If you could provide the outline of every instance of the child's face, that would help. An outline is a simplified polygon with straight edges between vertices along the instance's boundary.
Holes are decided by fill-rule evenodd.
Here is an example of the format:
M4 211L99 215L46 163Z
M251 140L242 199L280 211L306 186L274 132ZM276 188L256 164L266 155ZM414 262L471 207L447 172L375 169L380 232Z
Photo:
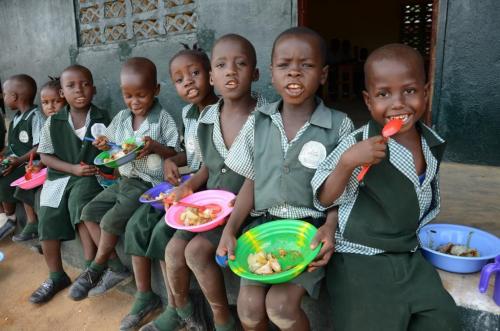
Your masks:
M252 82L258 79L258 71L254 66L253 60L250 58L248 49L243 43L236 40L223 40L216 44L212 52L211 70L210 77L211 84L214 86L224 99L238 99L251 92L251 86Z
M55 114L60 110L66 105L66 100L60 96L60 91L53 88L48 87L42 89L40 93L41 102L42 110L45 116L49 117Z
M17 99L17 95L13 88L12 84L9 80L5 81L2 88L3 90L3 97L5 106L12 110L16 110L17 108L17 102L16 104Z
M424 113L427 107L428 93L428 86L419 72L416 64L411 61L399 61L392 59L381 59L373 62L367 70L367 91L363 92L365 102L370 112L373 119L380 124L383 125L393 118L400 118L404 121L400 133L411 130Z
M209 74L206 70L203 65L196 57L187 55L180 55L172 61L170 71L172 80L179 96L186 102L197 105L203 103L203 100L210 94L211 90L209 79Z
M326 82L328 71L328 66L323 65L323 60L320 51L319 42L313 36L303 35L295 36L291 35L282 37L275 46L271 65L272 83L276 90L283 99L284 103L299 105L315 97L315 94L320 85Z
M150 110L154 102L155 98L158 94L160 90L160 87L151 82L151 77L145 74L134 73L125 71L121 75L121 88L124 101L127 106L135 116L145 116Z
M96 94L96 90L91 78L86 72L74 69L63 72L60 79L61 81L61 92L60 96L65 98L68 104L75 110L80 110L84 111L88 110L91 104L93 96Z

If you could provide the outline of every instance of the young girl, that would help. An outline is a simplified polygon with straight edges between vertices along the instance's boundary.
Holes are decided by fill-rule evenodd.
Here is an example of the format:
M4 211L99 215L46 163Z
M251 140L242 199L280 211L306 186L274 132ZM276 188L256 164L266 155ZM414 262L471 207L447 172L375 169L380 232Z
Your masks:
M199 121L196 146L200 148L203 164L198 172L174 192L175 199L179 199L197 190L206 185L207 189L222 189L238 193L244 178L224 167L224 161L233 144L238 139L239 131L259 102L251 96L251 85L258 77L255 49L248 40L238 35L230 34L222 37L216 41L212 51L210 81L223 97L218 103L203 112ZM178 316L186 323L188 329L202 330L203 326L194 319L194 308L189 298L189 272L193 272L212 309L216 330L233 330L236 323L229 310L222 274L214 259L215 249L222 231L222 226L213 230L199 234L178 230L167 246L165 254L168 282L173 294L173 299L169 322L154 330L166 330ZM177 315L172 309L176 307Z
M34 239L38 237L38 225L36 212L39 206L39 202L41 187L31 190L23 190L17 187L14 197L23 202L27 217L27 223L22 232L12 237L13 241L20 242ZM48 118L61 110L66 104L66 100L60 94L61 87L59 78L48 77L51 79L43 85L40 90L40 95L42 111L42 116L40 116L41 126L42 126ZM39 169L44 165L40 162L34 166ZM33 170L28 167L26 167L26 171Z
M258 109L242 130L243 139L239 140L225 161L228 167L246 178L237 198L233 211L226 225L217 251L217 255L227 255L234 260L234 250L238 233L251 209L266 213L250 224L248 228L271 221L276 222L289 218L306 220L319 228L312 247L323 241L323 246L316 260L309 265L310 269L289 282L271 286L242 278L237 305L239 316L245 330L268 330L268 318L282 330L306 331L310 329L309 320L300 305L302 297L307 294L317 298L324 273L323 267L332 254L336 215L334 210L327 215L314 207L312 190L310 184L314 171L325 157L338 143L340 138L352 131L352 123L346 115L326 107L316 95L318 88L326 81L328 69L326 62L326 48L324 40L315 32L304 27L287 29L277 37L273 46L271 68L273 86L281 97L280 101Z
M148 204L143 204L132 217L127 225L125 236L125 252L131 256L137 289L135 301L130 312L121 322L120 330L132 329L139 325L146 315L161 305L160 298L151 291L151 259L159 260L166 280L166 275L164 258L166 244L174 232L164 221L164 212L159 212ZM180 177L178 167L187 165L194 171L198 170L201 161L197 150L193 147L200 113L206 106L216 102L217 98L212 87L209 83L210 60L202 50L195 47L191 49L185 49L175 54L170 61L170 76L179 96L189 104L182 109L182 116L184 127L184 139L185 151L165 160L164 165L164 175L166 180L175 185L179 183ZM161 325L168 320L169 308L152 323ZM167 283L168 303L173 302Z

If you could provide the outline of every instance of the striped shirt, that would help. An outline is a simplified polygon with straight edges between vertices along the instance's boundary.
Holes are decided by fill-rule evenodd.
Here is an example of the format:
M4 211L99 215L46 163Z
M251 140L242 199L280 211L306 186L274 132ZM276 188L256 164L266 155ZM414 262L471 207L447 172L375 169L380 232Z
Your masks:
M363 140L368 138L369 125L365 125L346 137L337 147L319 166L311 182L315 196L314 203L318 209L325 210L333 206L339 206L338 217L338 227L335 235L336 241L336 251L343 253L353 253L367 255L373 255L383 253L381 249L370 247L347 241L343 236L352 209L357 199L359 186L357 176L361 170L361 166L354 170L342 195L330 206L322 206L318 199L318 190L336 166L344 152L357 143L356 134L363 133ZM427 165L424 182L420 184L419 177L415 169L412 153L393 139L389 138L388 142L389 156L389 162L413 183L420 207L420 223L417 231L436 217L440 209L440 199L437 170L438 162L432 153L426 141L422 135L421 140L423 154ZM439 141L443 141L437 134L431 131Z

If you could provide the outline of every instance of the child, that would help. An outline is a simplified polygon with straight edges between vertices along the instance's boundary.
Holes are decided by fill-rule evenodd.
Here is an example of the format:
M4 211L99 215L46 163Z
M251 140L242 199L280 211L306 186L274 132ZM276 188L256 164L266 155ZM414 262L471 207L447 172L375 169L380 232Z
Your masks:
M247 39L235 34L228 34L218 39L212 48L210 82L222 96L218 103L207 109L200 116L196 144L200 149L203 164L198 172L174 191L175 199L179 199L206 186L207 189L221 189L237 193L244 179L224 166L224 159L232 148L234 142L238 140L240 130L250 114L260 102L251 96L251 83L259 78L256 66L256 55L254 47ZM194 307L188 296L190 270L193 272L212 309L216 330L233 330L236 322L230 313L222 274L214 259L215 249L222 231L222 226L213 230L198 234L185 231L177 231L167 245L165 256L168 282L173 295L173 300L162 315L162 319L148 325L142 330L173 330L179 317L187 325L187 329L203 329L202 325L194 319Z
M225 165L247 178L237 197L234 209L225 228L217 250L218 255L228 255L230 259L234 259L235 238L251 208L265 214L249 225L247 229L269 221L289 218L306 220L319 228L313 246L320 242L325 243L317 259L310 267L309 272L305 272L290 282L269 287L261 283L242 279L237 305L239 316L245 330L267 330L268 318L282 330L309 330L309 320L300 307L301 299L306 293L315 298L319 295L320 280L325 276L322 266L326 264L333 248L332 241L336 217L332 211L325 223L325 214L314 207L312 191L309 183L317 166L336 145L341 137L351 132L353 124L345 114L328 108L315 96L318 89L327 80L326 49L324 40L315 32L306 28L301 27L289 29L280 34L274 42L271 63L272 83L282 99L258 110L242 130L243 137L227 157Z
M137 288L136 299L130 313L121 321L120 330L129 330L139 325L144 317L161 305L160 298L151 291L151 259L159 260L165 279L166 275L164 258L166 245L175 230L168 227L164 220L164 212L158 212L148 204L144 204L134 214L127 225L125 233L125 253L132 256L132 262ZM210 61L206 53L196 47L192 49L186 49L176 53L170 61L170 76L179 96L189 104L182 109L182 116L184 127L184 139L185 151L166 159L164 163L164 178L174 185L178 185L180 178L178 166L188 165L195 172L200 166L200 161L199 151L194 148L199 115L205 107L216 102L217 98L209 81ZM168 289L169 302L173 301L170 291Z
M115 116L103 136L98 137L94 143L100 149L106 149L109 141L120 143L129 138L143 139L144 145L136 160L119 167L121 177L118 182L107 188L86 205L82 212L82 217L98 249L95 258L87 269L81 273L70 289L70 297L75 300L80 300L86 297L101 294L129 277L130 273L120 261L114 250L119 238L125 231L127 222L140 204L138 200L141 194L163 180L162 167L163 159L175 155L178 144L177 129L174 120L163 108L156 98L160 90L155 64L148 59L140 57L127 59L122 68L120 78L123 98L128 108L121 111Z
M39 208L39 202L41 187L31 190L26 191L18 187L15 192L14 197L23 202L28 220L24 229L18 234L13 236L12 241L19 242L35 239L38 237L38 226L36 212ZM40 117L41 127L42 127L48 117L53 115L63 108L66 104L66 100L60 96L60 90L61 88L59 79L52 79L45 83L40 90L40 94L42 113ZM39 163L33 166L39 169L44 165ZM26 171L33 170L26 167Z
M36 82L28 75L21 74L10 77L4 83L3 88L5 96L5 105L14 111L17 111L9 127L8 136L8 148L4 155L8 162L8 166L2 173L2 177L0 177L0 200L8 220L0 230L0 240L15 230L15 225L16 221L15 212L16 202L19 200L23 201L27 214L28 223L23 231L30 238L35 238L37 233L36 224L36 216L32 208L34 197L34 190L24 190L18 189L16 194L16 188L10 186L11 183L25 174L24 164L29 160L30 154L35 153L39 140L41 125L41 121L40 112L37 111L37 106L33 104L37 89Z
M444 141L420 120L426 109L430 85L425 83L425 72L422 56L411 47L399 44L390 44L375 50L368 58L364 68L366 77L364 99L372 117L370 122L344 139L318 169L311 184L318 199L314 202L318 208L334 205L339 207L339 225L336 235L336 251L329 264L327 278L332 305L334 330L460 330L456 305L443 287L436 271L422 256L418 249L417 231L436 216L440 209L438 179L437 174L445 145ZM397 117L403 121L401 131L386 141L381 137L381 130L385 123ZM361 165L373 164L360 186L356 178Z
M91 72L85 67L80 65L73 65L66 68L61 75L61 96L66 98L68 105L48 119L43 128L38 149L43 163L48 166L48 177L43 186L40 201L39 220L38 229L45 259L50 272L49 277L30 297L31 303L42 303L48 301L57 293L71 284L71 280L63 270L60 247L63 240L74 240L76 227L83 247L84 258L89 261L94 257L96 249L87 229L81 221L81 212L83 207L102 190L96 179L97 168L90 165L99 151L88 142L83 140L84 136L89 136L93 126L105 125L109 124L109 119L106 113L94 106L91 102L96 92Z

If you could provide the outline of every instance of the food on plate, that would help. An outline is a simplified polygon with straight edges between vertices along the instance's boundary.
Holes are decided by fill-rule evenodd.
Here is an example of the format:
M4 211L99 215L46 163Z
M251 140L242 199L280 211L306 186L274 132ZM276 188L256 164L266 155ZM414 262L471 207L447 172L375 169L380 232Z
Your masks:
M111 162L120 158L128 154L138 147L136 146L138 145L131 143L124 143L121 145L122 149L110 155L110 157L108 158L103 159L103 162L106 163Z
M463 245L457 245L452 243L448 243L446 244L441 246L437 249L439 252L451 255L465 257L480 257L479 253L476 248L471 248L467 246Z
M209 208L205 209L201 212L198 208L188 207L180 214L180 219L185 226L196 226L201 225L207 223L211 221L216 217L217 213L215 213L213 209Z
M158 196L154 197L148 194L144 194L142 195L143 199L150 201L156 201L164 199L170 196L169 195L168 193L161 192Z
M281 266L277 259L273 254L269 253L266 254L263 250L253 254L249 254L247 260L248 265L251 272L262 275L270 275L270 274L282 272ZM282 253L286 255L285 251L280 250L280 257Z

